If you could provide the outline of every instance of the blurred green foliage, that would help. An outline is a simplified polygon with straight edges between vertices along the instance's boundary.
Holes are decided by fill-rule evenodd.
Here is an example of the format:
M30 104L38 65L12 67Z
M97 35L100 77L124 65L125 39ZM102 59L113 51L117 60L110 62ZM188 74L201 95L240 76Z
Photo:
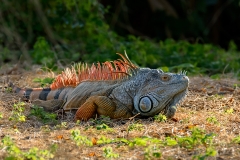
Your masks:
M103 0L98 0L105 6L109 6L109 12L104 15L111 28L115 30L119 34L126 37L128 34L132 34L143 37L148 37L157 40L163 40L168 38L172 38L176 40L185 39L194 43L194 42L198 41L202 43L211 43L219 45L227 49L230 40L233 40L240 48L240 41L239 37L240 33L239 26L240 28L240 17L238 16L240 13L240 0L183 0L179 1L171 0L143 0L136 2L137 1Z
M55 66L54 54L55 54L51 49L49 44L47 42L44 37L38 37L37 42L34 44L32 54L33 61L34 63L43 64L47 66L49 68L54 68Z
M171 39L167 39L163 41L157 42L147 39L143 39L130 35L126 37L120 36L110 29L104 18L104 14L108 12L108 8L104 8L97 0L83 0L79 1L71 0L57 0L49 1L43 0L39 1L23 0L16 1L12 0L4 0L0 8L1 15L0 24L0 63L7 62L13 57L19 57L23 56L26 59L51 69L56 69L59 63L64 65L79 61L84 61L89 63L110 60L120 58L114 53L118 52L122 53L126 50L131 60L140 66L154 68L161 68L166 71L177 72L185 70L191 73L202 73L212 75L219 73L224 73L231 72L239 76L240 60L240 55L234 42L230 41L228 50L209 44L190 43L186 41L176 41Z

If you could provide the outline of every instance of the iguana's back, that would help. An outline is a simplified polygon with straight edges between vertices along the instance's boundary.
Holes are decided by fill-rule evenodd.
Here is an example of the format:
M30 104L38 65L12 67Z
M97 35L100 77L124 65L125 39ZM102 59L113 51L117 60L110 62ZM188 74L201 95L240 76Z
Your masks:
M88 98L92 96L108 96L111 94L112 90L121 85L122 82L121 81L113 80L110 80L106 81L88 81L82 82L75 88L66 95L65 100L66 102L63 108L66 110L74 109L78 109L83 103L85 103Z

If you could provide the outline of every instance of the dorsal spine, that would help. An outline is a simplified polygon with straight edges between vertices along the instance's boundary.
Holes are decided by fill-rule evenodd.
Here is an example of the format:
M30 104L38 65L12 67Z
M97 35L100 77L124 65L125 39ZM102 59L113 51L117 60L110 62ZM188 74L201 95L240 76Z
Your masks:
M138 67L131 62L125 51L125 53L124 57L122 54L116 53L121 56L122 59L120 59L112 61L107 61L103 63L92 64L90 68L86 63L78 63L74 65L70 68L66 68L62 73L57 76L54 81L49 88L54 89L61 88L67 86L76 86L83 81L89 80L88 81L109 80L118 80L122 79L127 78L133 74L138 68Z

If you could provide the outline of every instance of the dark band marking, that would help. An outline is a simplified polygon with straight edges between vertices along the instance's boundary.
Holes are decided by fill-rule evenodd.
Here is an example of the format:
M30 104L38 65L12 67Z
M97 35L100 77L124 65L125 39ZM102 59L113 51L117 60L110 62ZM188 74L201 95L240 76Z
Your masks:
M47 97L49 93L51 90L51 88L43 88L43 89L40 94L39 97L40 100L47 100Z
M60 94L61 94L61 93L63 89L62 87L62 89L58 89L58 90L55 95L54 98L54 99L58 99Z
M21 90L21 88L16 87L14 91L15 93L19 93Z
M32 93L33 89L26 89L24 93L24 98L29 99L30 99L31 91ZM21 90L21 89L20 88L20 90Z
M65 97L68 98L66 96L68 92L66 90L62 98L64 101Z

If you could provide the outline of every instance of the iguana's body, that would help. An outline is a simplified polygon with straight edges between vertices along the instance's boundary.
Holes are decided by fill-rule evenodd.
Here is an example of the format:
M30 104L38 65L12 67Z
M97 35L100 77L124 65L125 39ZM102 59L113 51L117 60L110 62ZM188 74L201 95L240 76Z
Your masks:
M55 110L62 106L64 110L77 110L75 117L75 120L86 120L97 115L103 115L108 116L111 118L128 118L138 113L143 116L153 116L163 111L168 117L173 117L176 111L175 105L186 95L188 84L188 77L184 74L163 73L161 70L144 68L139 68L133 65L128 58L122 56L123 60L118 60L111 63L107 62L96 67L94 64L91 68L86 67L78 71L77 79L75 70L67 70L58 76L50 88L40 89L21 89L12 85L13 91L32 101L38 99L47 101L45 102L39 101L41 106L42 106L49 110L51 109ZM71 86L76 83L77 87Z

